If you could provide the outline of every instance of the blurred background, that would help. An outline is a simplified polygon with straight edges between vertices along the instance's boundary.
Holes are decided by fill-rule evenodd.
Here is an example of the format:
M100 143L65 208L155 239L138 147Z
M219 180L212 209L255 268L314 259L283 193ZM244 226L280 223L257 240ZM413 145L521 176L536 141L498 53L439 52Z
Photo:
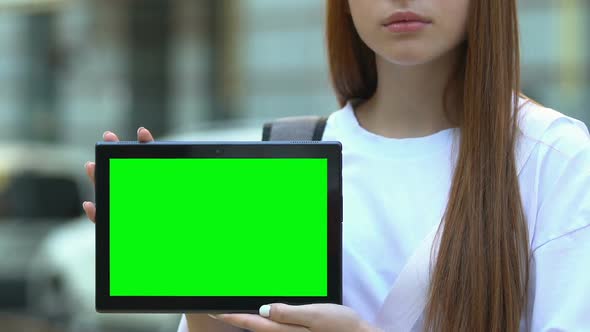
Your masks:
M179 317L175 315L97 315L94 310L94 226L81 215L81 202L92 198L93 194L82 168L85 161L93 159L93 145L107 129L118 133L122 139L134 139L137 126L149 127L158 139L233 140L259 140L262 122L276 117L307 114L328 114L338 108L329 83L323 43L324 2L318 0L0 0L0 331L175 331ZM523 67L523 88L526 94L552 108L590 123L590 4L586 1L527 0L520 3Z

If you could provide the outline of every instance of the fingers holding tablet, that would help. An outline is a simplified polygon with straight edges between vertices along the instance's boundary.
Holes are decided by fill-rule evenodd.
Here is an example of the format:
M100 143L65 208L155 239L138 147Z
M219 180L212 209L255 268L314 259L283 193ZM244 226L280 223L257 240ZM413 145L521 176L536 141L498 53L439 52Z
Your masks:
M109 142L115 142L119 141L118 136L112 132L108 131L107 131L103 133L103 140Z
M83 203L83 209L85 212L87 216L90 221L95 222L95 214L96 212L94 203L87 201ZM86 173L93 185L95 185L95 177L94 179L95 168L96 164L93 162L87 162L84 167L85 167Z
M140 127L137 131L137 141L140 143L148 143L154 141L154 139L150 131L144 127ZM114 133L110 131L106 131L103 135L103 137L104 141L109 142L118 142L119 140L118 136Z
M93 224L96 220L96 209L94 203L90 202L84 202L83 204L83 208L89 220L93 222Z
M141 143L148 143L154 141L154 139L152 135L149 130L145 129L144 127L140 127L137 132L138 140Z
M148 143L154 141L153 137L149 130L143 127L139 127L137 131L137 139L139 143ZM83 209L90 221L95 222L96 210L94 202L83 202ZM88 162L84 165L86 173L93 185L95 185L95 176L96 162ZM110 131L106 131L103 135L103 140L107 142L118 142L119 140L118 136L114 133Z

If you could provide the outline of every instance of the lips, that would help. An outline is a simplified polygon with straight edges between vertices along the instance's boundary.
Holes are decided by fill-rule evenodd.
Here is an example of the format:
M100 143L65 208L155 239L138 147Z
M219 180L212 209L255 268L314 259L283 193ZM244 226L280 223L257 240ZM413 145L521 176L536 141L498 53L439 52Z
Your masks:
M392 32L416 32L424 28L432 23L430 19L409 11L405 11L403 12L397 12L388 17L383 23L383 26Z

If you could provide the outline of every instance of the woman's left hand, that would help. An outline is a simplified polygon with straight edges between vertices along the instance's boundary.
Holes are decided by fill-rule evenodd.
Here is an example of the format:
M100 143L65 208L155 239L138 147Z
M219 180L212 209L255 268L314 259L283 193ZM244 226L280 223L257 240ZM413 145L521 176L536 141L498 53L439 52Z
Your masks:
M273 304L260 307L260 315L248 314L224 314L212 316L224 322L239 328L246 329L255 332L375 332L380 331L361 319L351 308L333 304L317 304L297 306L292 306L284 304Z

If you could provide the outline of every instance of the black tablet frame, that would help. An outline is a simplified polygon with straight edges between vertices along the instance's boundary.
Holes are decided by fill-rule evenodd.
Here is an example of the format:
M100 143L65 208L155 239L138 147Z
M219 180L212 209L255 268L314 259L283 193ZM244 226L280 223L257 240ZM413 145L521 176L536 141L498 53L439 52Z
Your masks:
M261 305L272 303L302 304L319 303L329 303L342 304L342 147L340 142L307 141L289 142L156 142L148 143L126 142L101 142L96 144L96 242L96 311L105 313L110 312L148 313L155 312L206 312L210 313L229 312L257 312ZM328 297L240 297L222 296L218 297L166 296L110 296L109 243L109 164L109 158L327 158L328 164Z

